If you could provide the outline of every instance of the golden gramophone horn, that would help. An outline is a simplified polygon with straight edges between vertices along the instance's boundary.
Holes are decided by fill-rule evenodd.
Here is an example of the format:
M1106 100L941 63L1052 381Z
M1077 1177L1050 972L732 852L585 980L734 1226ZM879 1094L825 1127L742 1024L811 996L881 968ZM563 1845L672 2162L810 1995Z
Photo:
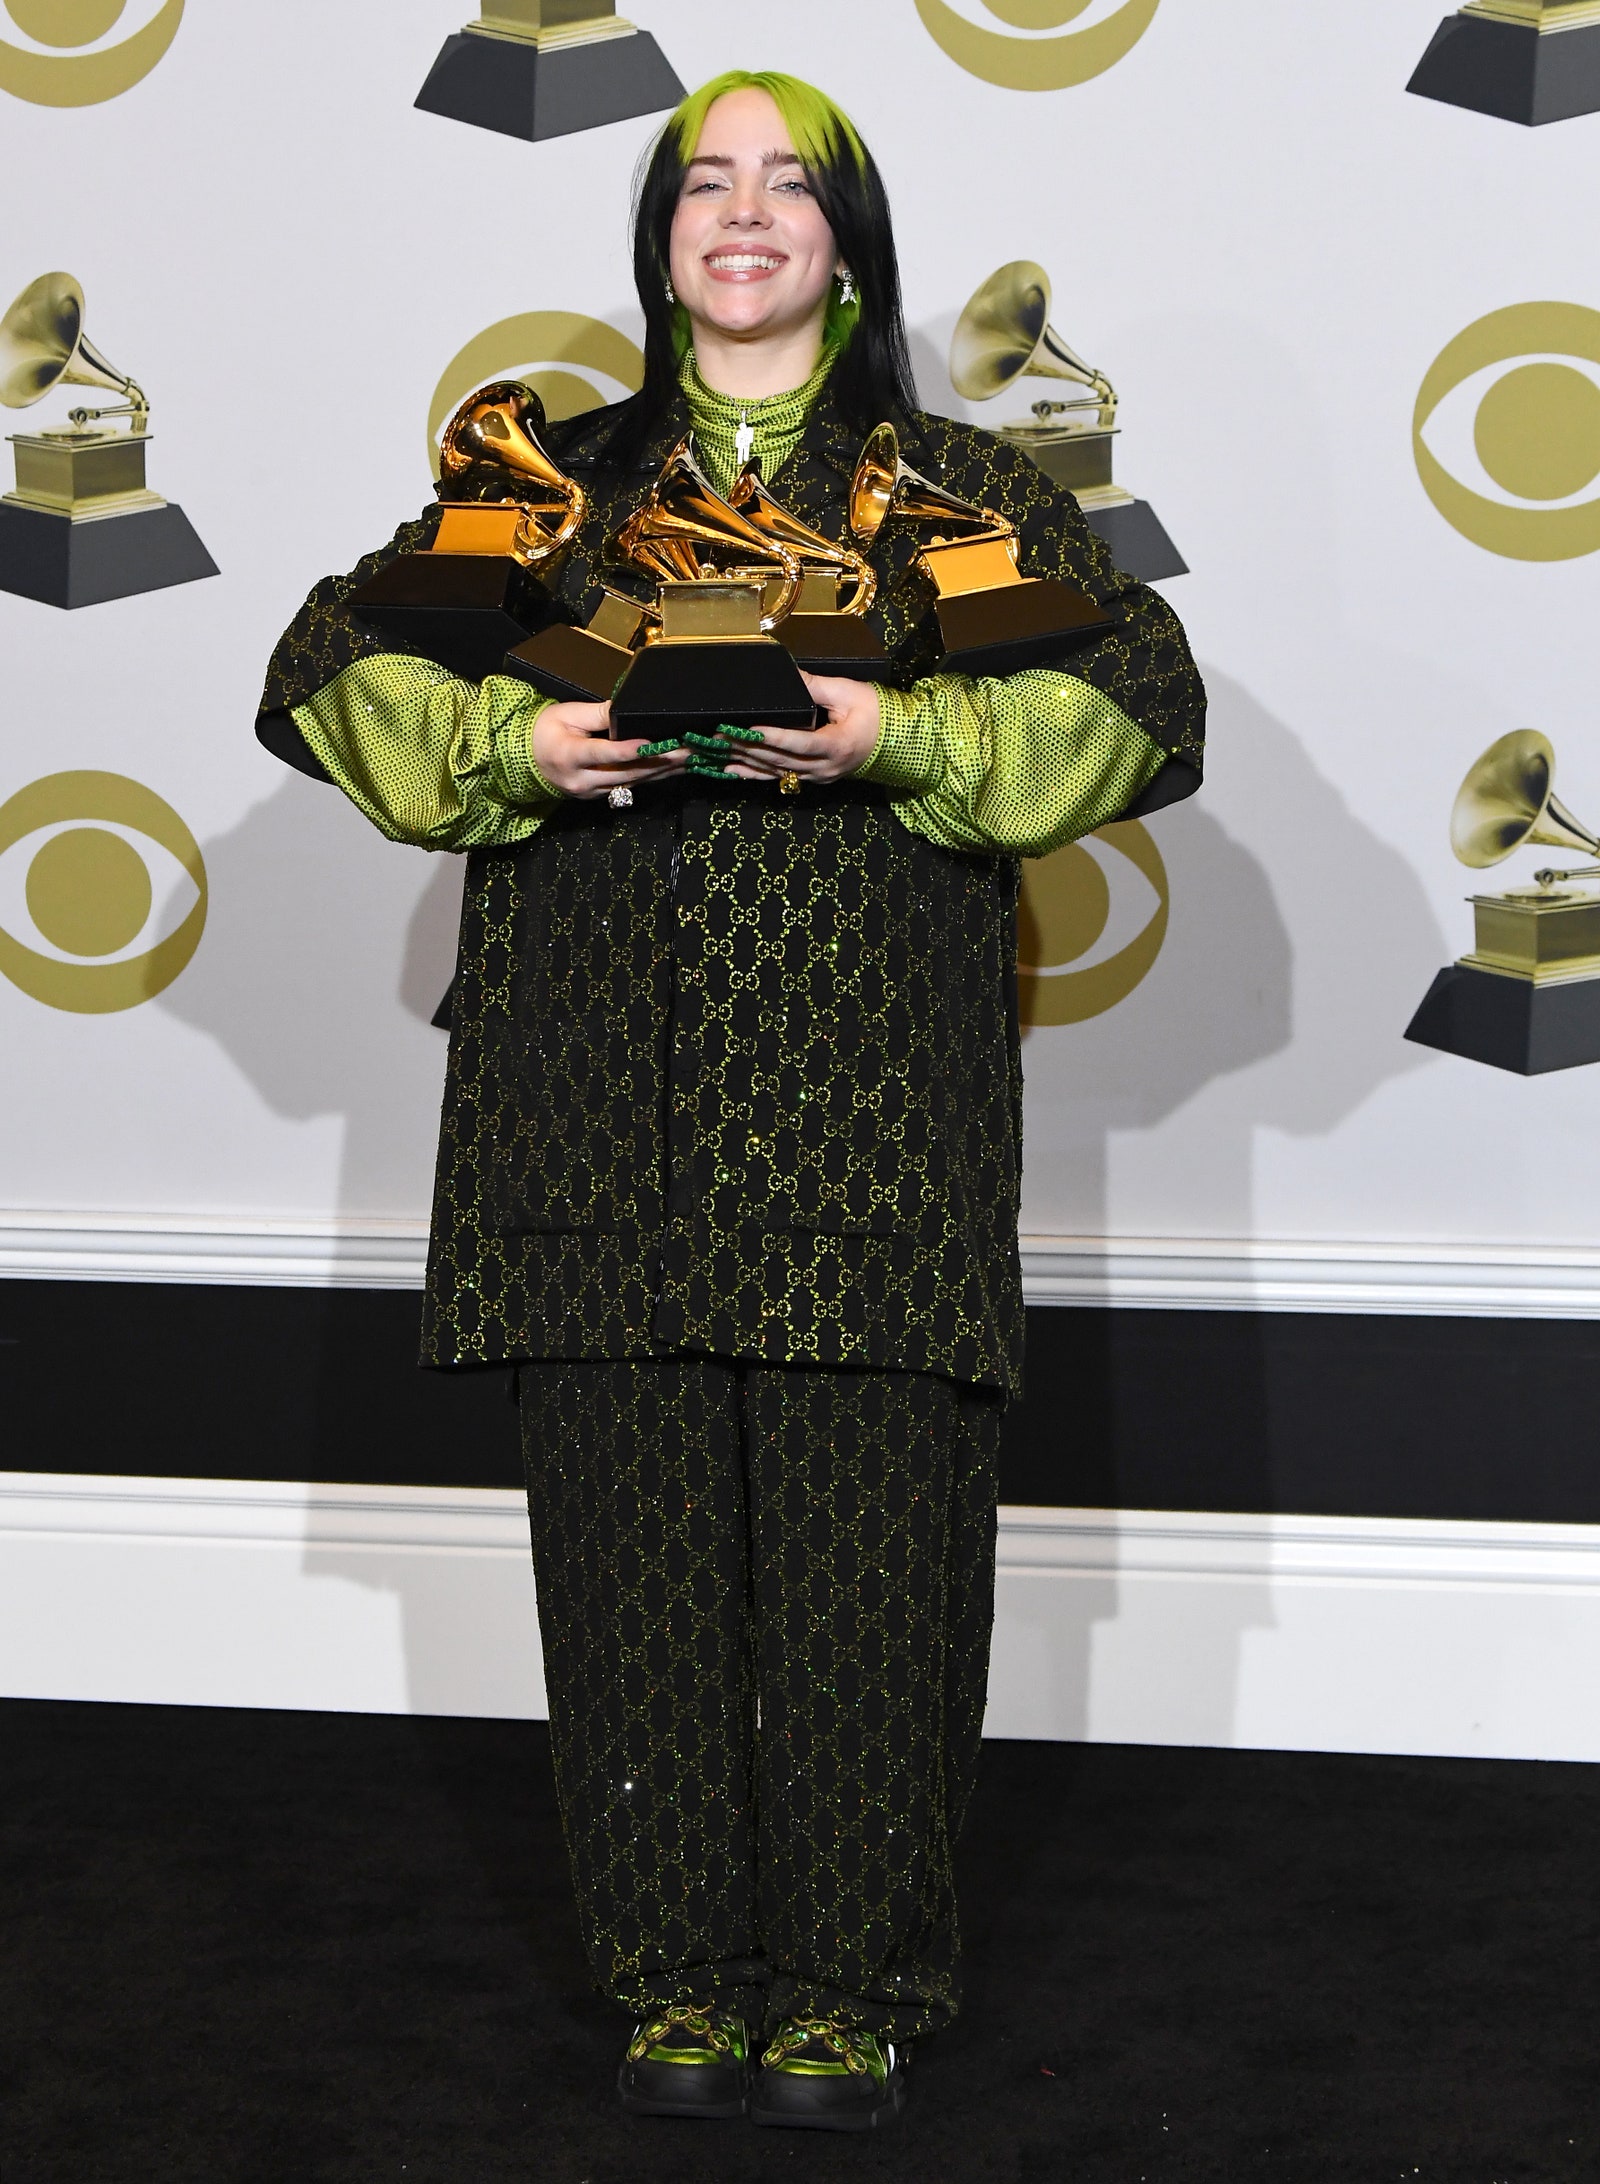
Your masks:
M517 535L516 558L530 564L549 557L566 544L588 516L588 498L580 486L560 470L537 438L547 423L542 402L536 391L522 382L490 382L466 398L449 421L441 438L439 496L446 502L515 502L527 516Z
M962 312L952 337L949 364L952 385L969 400L989 400L1024 375L1062 378L1091 389L1094 402L1035 404L1035 414L1046 415L1070 408L1099 407L1099 423L1108 430L1115 422L1117 398L1107 378L1079 357L1050 325L1051 285L1045 270L1033 261L1015 261L1001 267L980 286Z
M1523 730L1501 737L1472 765L1456 797L1451 820L1451 842L1458 860L1473 868L1496 865L1522 845L1545 845L1592 856L1600 855L1600 838L1576 820L1553 794L1554 753L1548 738L1535 731Z
M901 459L895 427L883 422L869 435L854 473L849 500L850 527L857 540L869 545L891 515L913 522L939 525L939 538L1014 537L1014 526L994 511L970 503L921 475Z
M133 380L110 364L83 334L84 298L80 284L65 272L53 272L35 279L13 302L0 321L0 403L11 408L29 407L58 384L95 387L128 397L119 407L95 410L75 409L71 414L73 424L82 425L107 416L127 414L135 419L135 432L148 412L148 400Z
M876 573L863 555L846 545L834 542L801 521L776 500L753 463L742 470L730 489L727 502L767 537L797 553L804 567L831 570L854 585L846 601L836 604L834 611L847 616L864 616L873 601L877 585Z
M803 563L794 548L769 535L719 494L694 455L691 436L686 436L672 451L644 501L617 533L616 548L621 557L663 581L690 581L745 572L782 577L778 592L761 616L760 627L767 634L793 607L803 581Z

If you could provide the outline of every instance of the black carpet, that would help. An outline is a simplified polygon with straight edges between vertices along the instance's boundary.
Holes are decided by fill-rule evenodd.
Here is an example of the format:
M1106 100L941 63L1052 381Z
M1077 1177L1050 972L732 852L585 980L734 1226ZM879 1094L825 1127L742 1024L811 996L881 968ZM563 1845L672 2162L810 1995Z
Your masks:
M10 1702L0 1703L0 2184L368 2184L739 2184L871 2176L981 2184L1157 2184L1339 2179L1341 2184L1593 2184L1600 2175L1596 1903L1600 1770L1568 1766L991 1744L966 1852L967 2014L919 2056L909 2115L896 2131L861 2140L622 2119L609 2092L624 2025L588 1992L570 1909L543 1729L516 1724Z

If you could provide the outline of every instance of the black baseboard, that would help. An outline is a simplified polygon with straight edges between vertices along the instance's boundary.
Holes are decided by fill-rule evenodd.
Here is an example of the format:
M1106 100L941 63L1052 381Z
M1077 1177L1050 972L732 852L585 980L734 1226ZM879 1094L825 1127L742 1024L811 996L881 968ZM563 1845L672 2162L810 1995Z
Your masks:
M1582 1430L1545 1430L1584 1417L1600 1368L1600 1327L1591 1322L1046 1308L1029 1312L1028 1395L1007 1417L1001 1499L1021 1504L1546 1522L1600 1522L1600 1478ZM21 1281L0 1281L0 1400L8 1469L96 1474L308 1480L378 1485L507 1486L521 1483L510 1372L427 1373L415 1368L420 1302L416 1292Z

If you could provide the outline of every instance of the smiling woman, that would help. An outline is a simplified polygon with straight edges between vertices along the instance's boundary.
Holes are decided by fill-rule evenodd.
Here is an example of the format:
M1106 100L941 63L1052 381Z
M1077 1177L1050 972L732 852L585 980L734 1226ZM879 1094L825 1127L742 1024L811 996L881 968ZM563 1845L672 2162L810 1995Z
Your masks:
M904 2103L906 2048L950 2022L961 1993L951 1857L979 1755L992 1605L998 1423L1020 1373L1016 864L1197 786L1204 694L1167 605L1114 568L1071 497L1002 441L919 409L910 379L887 194L854 124L817 90L784 75L735 72L703 87L669 120L640 185L633 262L646 324L643 386L625 403L549 426L549 452L582 486L588 513L552 583L568 620L590 621L620 533L688 434L718 491L774 489L788 515L857 566L886 682L808 677L819 724L702 738L698 752L611 738L608 705L548 701L509 674L469 684L357 633L340 611L351 585L432 536L432 512L347 577L319 584L274 656L262 705L391 839L470 852L429 1275L426 1359L442 1366L517 1361L553 1748L586 1945L597 1984L638 2020L619 2073L629 2109L846 2131L887 2123ZM946 673L913 525L892 514L844 556L861 443L888 423L911 465L1011 527L1025 575L1070 581L1101 609L1094 637L1009 677Z

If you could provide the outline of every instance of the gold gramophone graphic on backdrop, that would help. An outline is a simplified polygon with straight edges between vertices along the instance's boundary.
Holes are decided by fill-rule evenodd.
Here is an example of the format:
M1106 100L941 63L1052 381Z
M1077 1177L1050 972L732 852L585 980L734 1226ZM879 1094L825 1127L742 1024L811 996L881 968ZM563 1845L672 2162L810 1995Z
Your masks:
M482 14L446 40L415 103L419 109L531 141L549 138L673 108L686 91L651 36L615 12L614 0L483 0Z
M1600 0L1470 0L1441 24L1406 88L1415 94L1530 127L1600 111Z
M60 387L90 388L124 398L116 403L72 408L64 425L9 436L15 455L16 487L0 497L0 588L60 607L77 607L216 575L216 566L179 507L162 499L145 483L150 403L138 384L108 361L84 334L84 291L70 274L55 271L30 282L0 319L0 405L28 409Z
M437 494L442 504L439 524L428 549L397 557L348 595L346 610L368 628L403 639L454 671L477 680L495 669L505 652L550 618L554 610L546 580L588 513L587 495L556 464L538 439L546 418L538 393L519 381L491 381L461 402L442 434Z
M1099 604L1083 592L1056 579L1022 576L1016 526L996 511L970 503L917 472L902 459L895 427L885 422L870 434L854 476L850 505L851 532L868 546L891 520L925 529L930 534L916 559L931 588L946 667L968 673L1009 673L1104 632L1114 625Z
M1084 361L1050 324L1051 284L1043 267L1021 259L1003 266L980 286L962 311L951 341L949 372L955 390L970 401L992 400L1024 376L1061 379L1088 390L1082 397L1035 400L1031 417L1002 425L1000 435L1023 449L1056 482L1072 491L1119 566L1144 582L1186 573L1187 567L1150 506L1113 481L1113 443L1118 434L1118 397L1105 374Z
M1600 876L1600 862L1574 868L1537 870L1532 884L1474 897L1475 949L1438 974L1405 1035L1413 1041L1526 1075L1600 1061L1600 892L1571 883ZM1502 737L1477 759L1461 785L1451 816L1451 843L1458 860L1472 869L1490 869L1521 848L1539 846L1600 858L1600 837L1574 817L1554 794L1554 753L1547 737L1524 729Z

